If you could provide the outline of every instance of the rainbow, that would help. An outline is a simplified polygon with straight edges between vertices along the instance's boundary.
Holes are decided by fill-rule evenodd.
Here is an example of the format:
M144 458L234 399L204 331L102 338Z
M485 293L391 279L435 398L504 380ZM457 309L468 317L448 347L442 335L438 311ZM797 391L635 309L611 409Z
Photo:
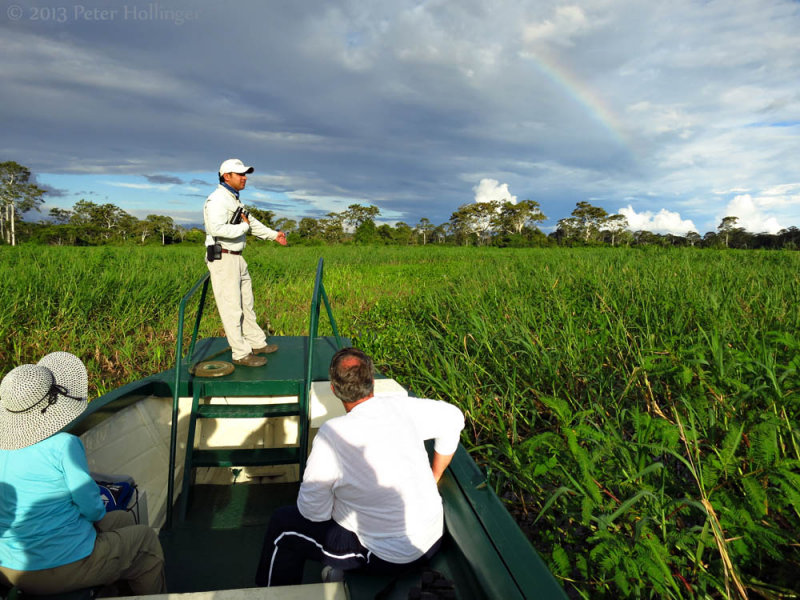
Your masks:
M537 69L542 74L583 108L587 115L610 135L616 143L630 151L631 142L616 114L609 108L604 100L597 92L583 81L577 78L572 71L551 57L544 57L537 54L527 53L526 56Z

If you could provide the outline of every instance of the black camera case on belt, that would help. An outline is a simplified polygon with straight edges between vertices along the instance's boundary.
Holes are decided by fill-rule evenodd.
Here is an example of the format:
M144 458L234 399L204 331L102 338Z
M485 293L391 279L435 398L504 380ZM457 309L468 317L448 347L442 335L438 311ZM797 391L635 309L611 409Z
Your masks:
M221 259L221 244L216 243L207 247L207 261L210 262ZM249 217L249 212L241 206L238 206L231 217L229 224L239 224L242 220L242 216Z
M207 253L206 260L210 262L221 259L222 251L221 244L216 243L206 247Z

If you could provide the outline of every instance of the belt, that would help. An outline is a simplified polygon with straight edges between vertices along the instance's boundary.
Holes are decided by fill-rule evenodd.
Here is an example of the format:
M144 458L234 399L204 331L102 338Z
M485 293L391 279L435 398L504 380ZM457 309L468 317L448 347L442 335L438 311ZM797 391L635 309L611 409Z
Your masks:
M242 253L242 251L234 251L225 249L221 249L221 252L235 255L241 255Z

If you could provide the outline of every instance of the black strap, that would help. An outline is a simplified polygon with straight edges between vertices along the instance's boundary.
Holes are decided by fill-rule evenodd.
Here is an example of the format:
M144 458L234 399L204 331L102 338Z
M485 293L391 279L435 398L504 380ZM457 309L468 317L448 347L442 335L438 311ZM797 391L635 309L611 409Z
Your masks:
M32 409L43 401L47 401L47 403L41 411L42 415L46 412L48 408L57 402L59 395L75 400L82 401L84 398L69 395L67 389L53 382L44 396L29 406L20 410L15 410L5 409L11 413L18 414L26 412Z

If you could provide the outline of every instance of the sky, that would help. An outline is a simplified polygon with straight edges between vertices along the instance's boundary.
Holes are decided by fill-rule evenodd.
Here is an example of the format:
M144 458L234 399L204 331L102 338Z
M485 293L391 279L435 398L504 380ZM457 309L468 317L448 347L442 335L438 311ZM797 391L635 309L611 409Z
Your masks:
M378 206L380 222L443 223L463 204L492 200L536 200L547 218L540 227L548 233L583 200L628 219L630 229L682 235L716 230L723 217L735 215L748 231L773 233L800 224L800 2L784 0L748 0L647 2L639 0L486 0L301 0L230 0L81 2L2 0L0 12L0 161L13 160L28 167L47 192L39 220L53 207L70 209L79 200L114 204L139 218L161 213L186 226L202 223L202 204L217 182L217 169L224 159L236 157L255 168L241 199L284 218L320 217L355 204Z

